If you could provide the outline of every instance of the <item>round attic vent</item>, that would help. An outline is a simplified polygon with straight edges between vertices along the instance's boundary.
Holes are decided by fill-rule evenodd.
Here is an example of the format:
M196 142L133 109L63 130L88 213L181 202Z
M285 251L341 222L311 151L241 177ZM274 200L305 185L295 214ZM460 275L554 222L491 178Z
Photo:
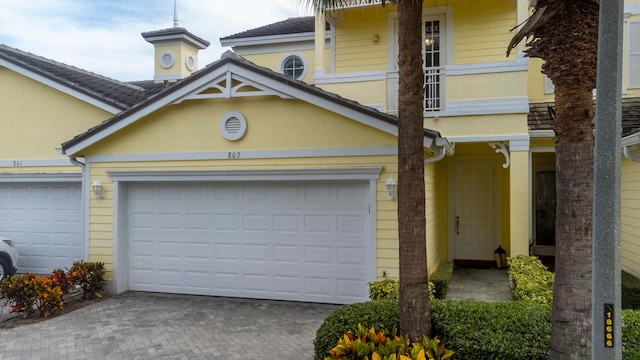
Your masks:
M220 125L220 131L224 138L230 141L234 141L238 140L243 137L246 132L247 128L247 124L246 120L244 116L238 112L230 112L223 115Z

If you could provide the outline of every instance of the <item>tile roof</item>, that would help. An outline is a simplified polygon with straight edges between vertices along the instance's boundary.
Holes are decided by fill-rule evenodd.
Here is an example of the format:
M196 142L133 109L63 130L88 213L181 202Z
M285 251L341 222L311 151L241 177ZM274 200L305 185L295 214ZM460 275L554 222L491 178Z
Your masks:
M321 99L329 100L362 114L372 117L397 127L397 117L380 111L352 100L344 98L338 95L289 77L253 63L237 55L231 51L227 51L222 55L221 59L194 73L190 76L178 82L173 86L161 89L156 95L129 109L124 111L66 142L62 144L63 152L98 133L136 114L140 110L152 105L156 100L177 92L220 68L229 64L233 64L267 77L277 81L284 86L289 86ZM440 137L440 132L424 128L424 137L434 139Z
M547 102L543 103L531 103L528 118L529 130L553 130L553 122L552 115L555 111L553 102ZM624 137L640 131L640 98L622 98L622 137Z
M221 38L220 41L227 40L249 38L257 37L304 33L315 32L315 17L311 16L306 17L301 17L291 18L278 22L245 31L236 34ZM329 23L326 23L325 30L329 30L330 26Z
M127 109L136 104L159 92L164 85L146 81L129 83L123 82L49 59L2 44L0 44L0 60L4 60L28 71L37 74L61 85L75 90L101 102L122 110Z

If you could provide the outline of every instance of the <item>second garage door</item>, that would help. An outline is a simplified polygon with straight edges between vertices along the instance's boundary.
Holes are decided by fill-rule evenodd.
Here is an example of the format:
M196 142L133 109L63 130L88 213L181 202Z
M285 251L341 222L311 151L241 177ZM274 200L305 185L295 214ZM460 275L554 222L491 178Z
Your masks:
M367 282L373 280L374 256L370 233L369 196L369 184L357 182L272 182L266 183L187 183L129 184L127 193L128 281L131 290L338 303L349 303L368 300Z
M68 183L64 182L56 183L25 182L27 183L0 183L0 234L14 240L19 253L18 266L18 272L28 272L40 274L46 274L57 268L69 268L75 260L81 260L84 256L83 218L82 211L81 188L80 182Z

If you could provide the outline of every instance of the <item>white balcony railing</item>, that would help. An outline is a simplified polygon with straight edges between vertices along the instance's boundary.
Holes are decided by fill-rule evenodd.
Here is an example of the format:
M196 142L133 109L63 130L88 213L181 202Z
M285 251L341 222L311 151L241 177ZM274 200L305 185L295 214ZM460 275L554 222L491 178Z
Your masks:
M424 99L423 104L425 112L430 111L437 111L442 110L444 104L443 102L445 71L444 67L432 67L424 70L425 77L424 88ZM386 77L387 85L387 112L394 113L398 112L398 72L389 72Z

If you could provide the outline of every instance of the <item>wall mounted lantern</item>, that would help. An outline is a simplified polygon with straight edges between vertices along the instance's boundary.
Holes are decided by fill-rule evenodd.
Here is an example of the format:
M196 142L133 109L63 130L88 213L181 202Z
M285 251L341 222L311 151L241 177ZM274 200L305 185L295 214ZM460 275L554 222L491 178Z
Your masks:
M99 180L96 179L92 184L91 187L96 199L103 199L104 197L104 189Z
M395 180L391 177L385 182L385 186L389 200L393 200L396 199L397 191L397 184Z

